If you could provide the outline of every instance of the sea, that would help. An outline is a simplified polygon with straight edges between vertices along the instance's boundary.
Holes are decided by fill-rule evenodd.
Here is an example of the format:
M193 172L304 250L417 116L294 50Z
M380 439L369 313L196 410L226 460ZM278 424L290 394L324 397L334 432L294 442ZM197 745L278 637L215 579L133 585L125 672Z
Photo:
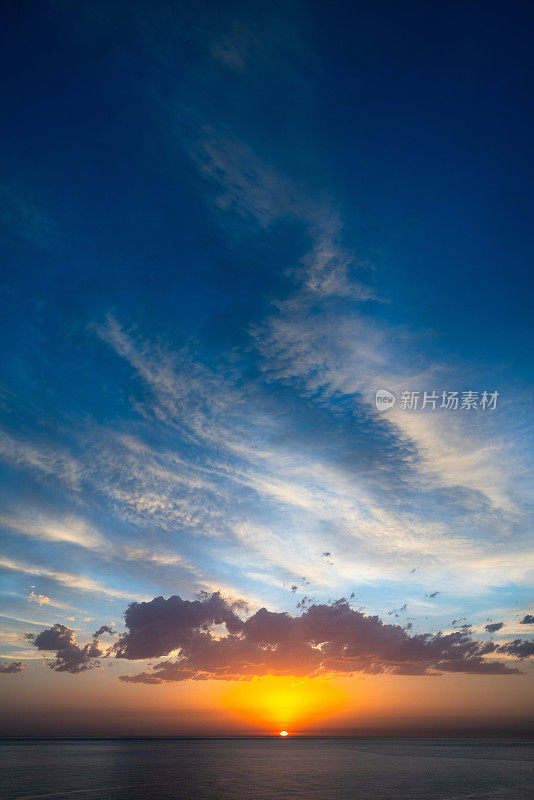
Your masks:
M430 800L532 800L534 796L534 741L526 739L388 739L275 737L252 739L125 739L27 740L5 739L0 742L0 797L4 800L187 800Z

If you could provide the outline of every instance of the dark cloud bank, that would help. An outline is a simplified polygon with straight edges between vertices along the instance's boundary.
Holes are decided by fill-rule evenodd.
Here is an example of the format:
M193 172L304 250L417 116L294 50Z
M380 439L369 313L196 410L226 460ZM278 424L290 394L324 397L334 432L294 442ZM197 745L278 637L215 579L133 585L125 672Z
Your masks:
M104 652L97 637L112 630L107 625L100 628L91 642L82 647L77 644L75 632L60 623L36 635L27 634L27 638L41 651L55 651L55 658L48 663L53 670L77 673L99 666L99 659L104 656L128 660L145 660L168 656L178 650L178 656L160 662L140 674L120 676L122 681L152 684L177 681L217 679L228 680L245 679L266 674L305 676L355 673L409 675L434 675L446 672L500 675L522 674L518 668L502 661L484 659L488 654L500 654L517 659L524 659L534 654L534 643L520 639L499 645L475 640L469 630L462 629L446 634L410 634L402 626L383 623L378 616L368 616L352 608L344 598L331 604L313 604L298 616L261 609L245 620L239 614L247 607L243 602L229 602L218 592L211 594L204 593L191 602L177 596L130 604L125 613L126 631Z

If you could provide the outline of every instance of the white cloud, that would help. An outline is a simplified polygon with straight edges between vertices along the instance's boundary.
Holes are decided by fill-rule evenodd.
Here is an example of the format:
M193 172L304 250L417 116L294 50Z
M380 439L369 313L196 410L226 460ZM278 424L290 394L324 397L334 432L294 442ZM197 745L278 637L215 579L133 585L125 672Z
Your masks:
M45 475L56 477L68 484L73 490L79 490L83 471L81 464L64 449L43 444L31 443L15 437L4 431L0 431L0 458L17 467L39 472Z
M36 594L33 590L27 595L27 602L33 602L37 603L41 606L50 604L51 600L48 596L40 594Z
M12 571L48 578L77 591L95 593L114 598L121 598L129 600L148 600L148 596L126 590L114 588L86 576L28 563L3 557L0 560L0 567Z
M34 515L29 515L17 517L2 515L0 519L0 524L12 531L38 539L75 544L88 549L97 549L103 547L105 543L103 537L83 520L73 516L68 516L61 520L54 520Z

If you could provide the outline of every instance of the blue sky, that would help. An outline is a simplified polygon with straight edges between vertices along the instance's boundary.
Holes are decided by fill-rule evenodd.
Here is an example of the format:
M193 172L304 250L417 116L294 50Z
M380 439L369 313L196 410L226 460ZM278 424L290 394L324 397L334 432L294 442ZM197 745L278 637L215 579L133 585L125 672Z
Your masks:
M323 602L354 594L354 606L421 631L451 630L452 620L466 617L478 633L489 620L505 622L495 640L521 634L520 618L530 610L532 503L532 103L532 10L527 3L270 3L176 3L11 3L2 35L3 163L0 185L1 256L3 283L1 404L2 656L34 658L20 633L67 619L82 639L103 622L119 626L127 602L220 589L228 596L292 613L305 596ZM380 387L393 391L499 391L496 409L376 411L373 396Z

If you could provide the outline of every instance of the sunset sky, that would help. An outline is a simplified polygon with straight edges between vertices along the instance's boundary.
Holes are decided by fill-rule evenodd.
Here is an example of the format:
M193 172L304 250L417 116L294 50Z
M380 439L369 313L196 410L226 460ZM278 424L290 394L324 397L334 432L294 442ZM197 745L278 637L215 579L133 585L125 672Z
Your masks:
M7 3L0 50L2 85L0 204L2 292L0 402L0 681L4 690L0 734L179 735L522 730L532 714L533 557L532 147L533 5L522 2L189 2L25 0ZM377 390L393 393L395 406L376 409Z

